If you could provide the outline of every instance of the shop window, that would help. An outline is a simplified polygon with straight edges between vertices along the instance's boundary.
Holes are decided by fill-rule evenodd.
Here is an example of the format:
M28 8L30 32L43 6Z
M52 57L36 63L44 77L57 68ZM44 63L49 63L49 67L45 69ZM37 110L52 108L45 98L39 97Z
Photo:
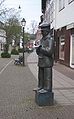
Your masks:
M72 65L74 65L74 34L72 34Z
M61 38L60 36L59 48L59 59L64 60L64 51L65 43L65 39L63 35Z

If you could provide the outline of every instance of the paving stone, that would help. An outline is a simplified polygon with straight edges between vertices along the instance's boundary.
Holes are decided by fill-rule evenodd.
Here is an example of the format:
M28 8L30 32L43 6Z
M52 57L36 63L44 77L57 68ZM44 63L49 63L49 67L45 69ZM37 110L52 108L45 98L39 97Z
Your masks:
M37 105L36 106L35 99L35 94L33 90L37 85L37 72L35 71L38 71L36 64L37 64L36 54L34 53L32 53L28 58L30 59L30 63L28 59L28 65L27 63L25 67L22 66L18 66L14 65L14 62L11 62L3 72L4 73L0 74L0 119L58 119L74 119L74 105L73 99L69 99L65 96L66 92L72 92L72 97L74 94L74 89L71 89L71 87L57 87L57 84L55 88L53 86L53 91L55 96L54 105L52 106L47 106L41 107ZM54 74L56 78L57 76L56 72ZM7 61L5 62L10 62L6 59ZM0 65L2 66L2 61ZM31 62L32 59L32 64ZM33 61L35 60L35 62ZM64 92L64 94L62 93ZM34 60L33 59L34 57Z

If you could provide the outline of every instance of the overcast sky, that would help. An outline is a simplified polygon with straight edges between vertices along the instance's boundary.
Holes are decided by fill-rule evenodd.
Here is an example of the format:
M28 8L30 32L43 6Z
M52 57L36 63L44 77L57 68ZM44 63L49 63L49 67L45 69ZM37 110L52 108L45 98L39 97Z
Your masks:
M18 8L20 4L21 9L21 13L20 13L22 18L25 18L26 19L26 23L27 27L30 25L31 21L35 20L36 22L37 20L37 25L40 21L41 11L41 0L6 0L5 4L6 4L7 7L12 8L18 9Z

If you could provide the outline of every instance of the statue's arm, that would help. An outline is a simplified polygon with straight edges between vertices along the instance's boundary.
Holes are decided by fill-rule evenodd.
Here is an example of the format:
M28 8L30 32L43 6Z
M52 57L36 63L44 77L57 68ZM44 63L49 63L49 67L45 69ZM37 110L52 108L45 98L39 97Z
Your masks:
M38 56L40 53L41 46L40 46L36 48L36 52Z
M49 43L47 47L42 47L40 48L40 52L44 55L48 56L48 57L52 55L54 52L54 41L52 40L50 41L49 42Z

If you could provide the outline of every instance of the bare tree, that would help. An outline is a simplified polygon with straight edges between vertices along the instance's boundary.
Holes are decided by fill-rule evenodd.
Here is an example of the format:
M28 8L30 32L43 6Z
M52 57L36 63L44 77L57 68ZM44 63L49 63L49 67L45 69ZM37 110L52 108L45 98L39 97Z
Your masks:
M9 9L7 9L4 5L5 0L1 0L0 3L0 18L3 18L8 11L9 13Z
M37 27L37 22L35 20L31 21L31 22L32 34L35 34Z
M4 2L7 0L0 0L0 21L6 22L6 20L12 17L15 17L16 15L17 18L21 15L19 14L21 11L20 7L18 7L18 10L13 8L6 8L4 4Z

